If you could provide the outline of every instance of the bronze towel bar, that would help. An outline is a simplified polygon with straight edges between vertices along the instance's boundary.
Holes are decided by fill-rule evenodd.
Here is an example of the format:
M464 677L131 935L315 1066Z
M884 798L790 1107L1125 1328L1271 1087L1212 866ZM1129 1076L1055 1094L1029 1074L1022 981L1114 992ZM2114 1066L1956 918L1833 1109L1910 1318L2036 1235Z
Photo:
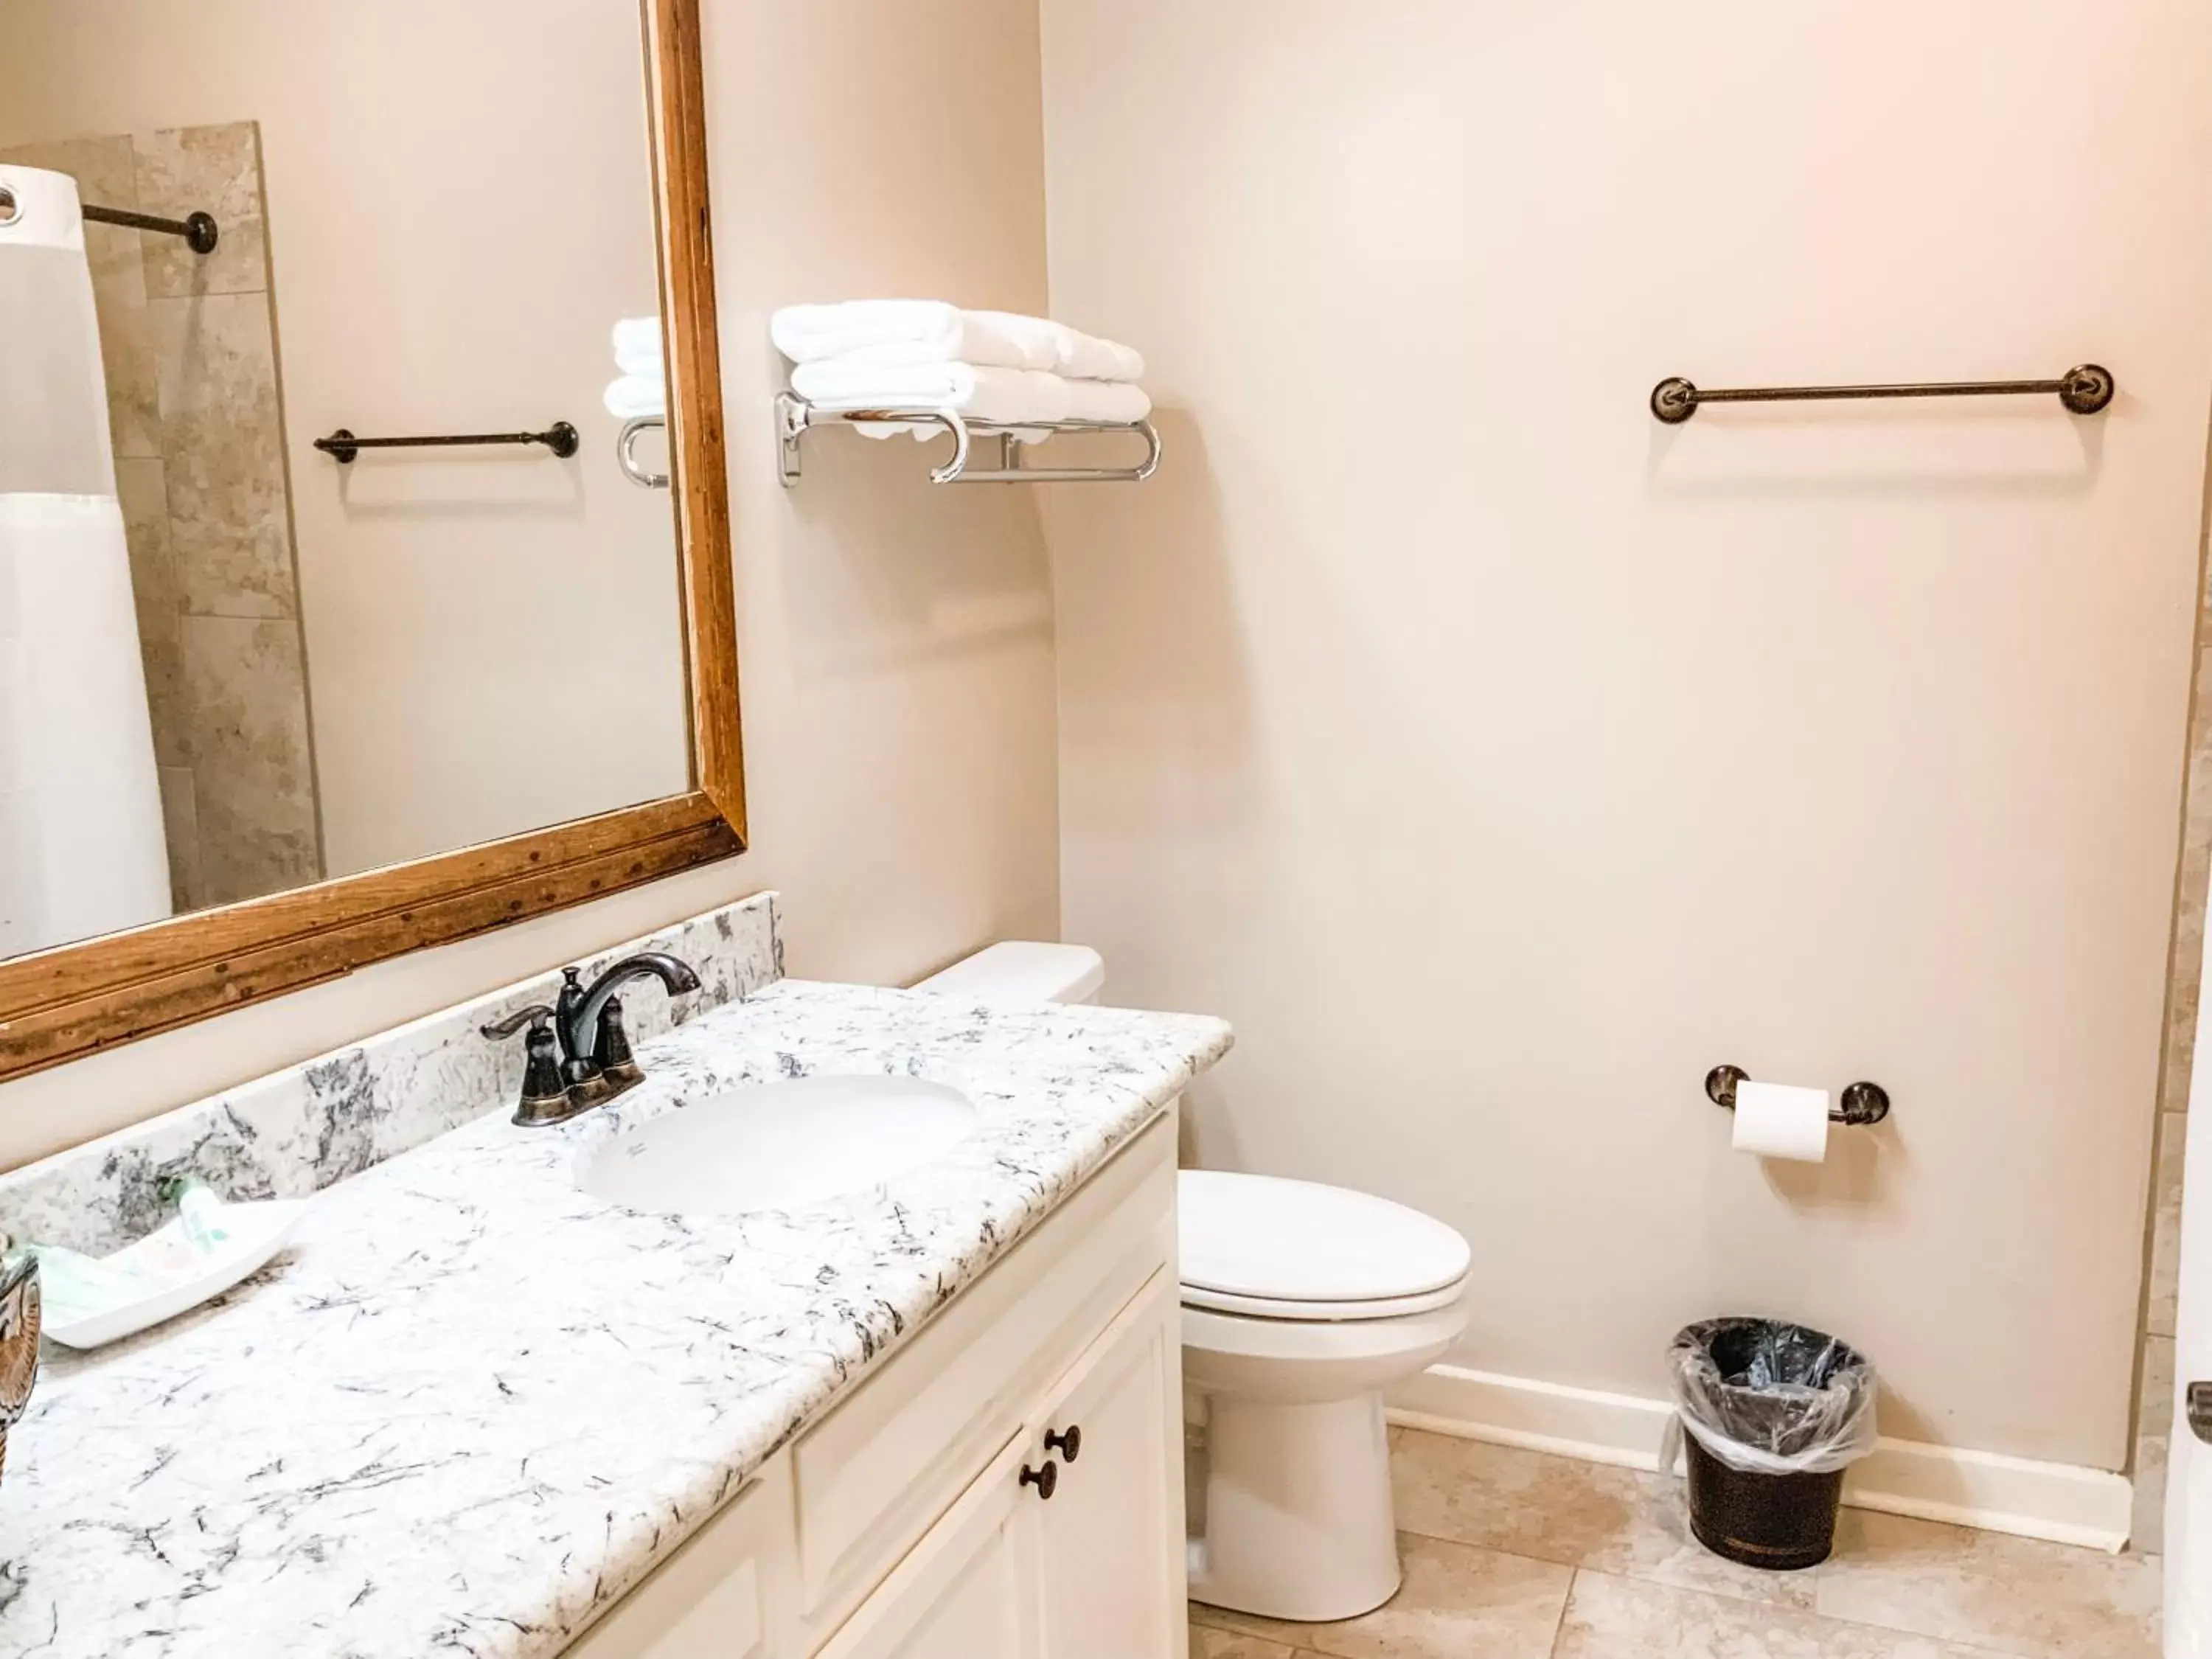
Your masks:
M341 465L351 465L363 449L540 445L563 459L577 454L580 441L576 428L562 420L543 432L527 432L362 438L343 427L326 437L313 440L313 447L331 455Z
M2067 410L2078 415L2094 415L2106 409L2116 392L2116 381L2109 369L2089 362L2075 367L2056 380L1714 389L1702 389L1683 377L1671 377L1660 382L1650 396L1650 412L1661 422L1674 425L1686 421L1705 404L2001 395L2056 395Z

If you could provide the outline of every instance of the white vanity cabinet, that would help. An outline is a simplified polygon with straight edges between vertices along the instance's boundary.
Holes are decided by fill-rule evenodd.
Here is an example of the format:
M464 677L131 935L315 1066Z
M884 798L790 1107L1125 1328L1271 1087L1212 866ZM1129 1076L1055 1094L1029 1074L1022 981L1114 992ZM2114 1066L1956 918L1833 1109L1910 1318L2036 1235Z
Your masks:
M568 1650L574 1659L1181 1659L1185 1649L1179 1320L1175 1257L1175 1128L1171 1112L1131 1140L1042 1224L760 1471L746 1489Z
M1048 1415L1054 1432L1079 1436L1079 1453L1062 1467L1053 1500L1036 1506L1043 1596L1044 1652L1055 1659L1116 1659L1180 1653L1187 1634L1178 1285L1172 1271L1164 1271L1089 1355Z
M1038 1504L1019 1477L1023 1448L1011 1444L819 1653L819 1659L1029 1659L1045 1651L1041 1636L1043 1568Z

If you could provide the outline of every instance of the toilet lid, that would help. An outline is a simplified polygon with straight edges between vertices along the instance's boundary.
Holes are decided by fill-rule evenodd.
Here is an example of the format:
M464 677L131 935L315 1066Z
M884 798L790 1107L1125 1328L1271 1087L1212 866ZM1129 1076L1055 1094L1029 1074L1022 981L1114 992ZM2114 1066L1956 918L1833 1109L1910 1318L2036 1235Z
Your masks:
M1252 1175L1187 1170L1179 1173L1179 1239L1182 1284L1190 1290L1259 1303L1349 1304L1398 1302L1451 1289L1467 1276L1471 1262L1470 1246L1454 1229L1421 1212L1374 1195L1317 1183Z

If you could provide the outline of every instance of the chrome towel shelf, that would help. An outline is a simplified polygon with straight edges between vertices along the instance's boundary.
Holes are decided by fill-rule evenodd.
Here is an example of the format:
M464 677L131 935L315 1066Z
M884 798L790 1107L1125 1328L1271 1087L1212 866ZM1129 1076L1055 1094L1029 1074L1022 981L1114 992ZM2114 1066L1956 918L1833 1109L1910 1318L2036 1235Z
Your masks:
M1880 1123L1888 1116L1892 1104L1886 1091L1877 1084L1863 1080L1848 1085L1829 1113L1830 1121L1854 1127L1867 1127ZM1750 1080L1742 1068L1724 1063L1710 1070L1705 1080L1705 1093L1715 1104L1734 1110L1737 1085Z
M1654 417L1669 425L1685 422L1705 404L2007 395L2056 395L2069 411L2083 416L2101 412L2112 403L2118 386L2110 370L2092 362L2075 367L2056 380L1714 389L1703 389L1680 376L1662 380L1650 393L1650 406Z
M955 453L929 473L933 483L1132 483L1147 480L1158 471L1162 457L1162 441L1150 422L1112 422L1082 421L1035 422L1004 424L975 419L951 410L931 406L895 406L872 410L823 410L788 392L775 399L782 483L794 488L801 476L801 437L811 428L823 425L889 422L934 424L952 438ZM1023 451L1030 447L1014 434L1035 431L1064 434L1126 434L1143 439L1147 447L1144 459L1134 465L1118 467L1045 467L1025 464ZM974 439L995 436L999 441L997 467L975 468Z

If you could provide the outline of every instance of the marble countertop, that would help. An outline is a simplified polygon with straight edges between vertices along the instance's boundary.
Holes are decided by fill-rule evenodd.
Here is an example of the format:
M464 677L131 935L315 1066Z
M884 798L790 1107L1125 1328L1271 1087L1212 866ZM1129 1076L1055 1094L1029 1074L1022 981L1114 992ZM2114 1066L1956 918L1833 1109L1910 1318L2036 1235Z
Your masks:
M756 1468L1027 1231L1231 1045L1229 1028L1213 1019L1082 1007L982 1010L954 997L786 981L644 1047L648 1082L613 1106L555 1130L517 1130L496 1111L323 1191L290 1253L209 1308L106 1351L51 1361L0 1480L0 1651L41 1659L180 1659L191 1655L550 1656L714 1511ZM576 1158L621 1127L731 1085L821 1072L897 1073L958 1086L982 1109L983 1127L945 1159L860 1199L734 1218L643 1215L600 1204L574 1187Z

